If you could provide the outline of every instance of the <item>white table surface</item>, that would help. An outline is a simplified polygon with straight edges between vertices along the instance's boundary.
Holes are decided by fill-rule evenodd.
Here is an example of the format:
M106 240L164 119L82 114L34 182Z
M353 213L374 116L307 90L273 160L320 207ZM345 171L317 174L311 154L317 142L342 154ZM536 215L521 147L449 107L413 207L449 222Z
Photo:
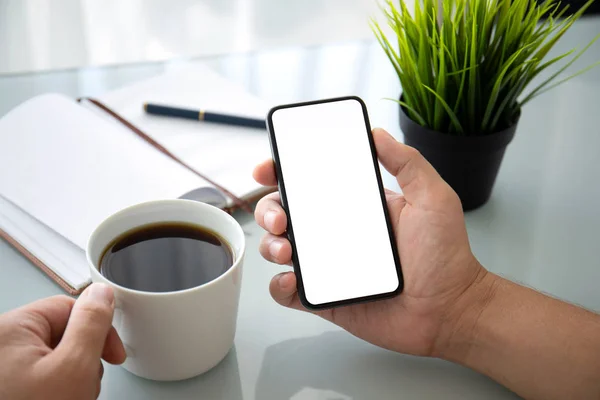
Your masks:
M600 195L598 154L600 147L600 69L596 69L537 99L526 107L514 140L509 146L490 202L482 208L465 215L474 253L488 269L563 299L600 312L600 266L597 250L600 244ZM267 290L269 279L281 268L262 260L257 249L262 230L247 216L238 214L239 220L248 234L248 247L235 348L221 364L203 376L183 382L161 383L137 378L119 367L107 366L101 399L334 399L509 399L517 396L487 378L462 367L438 360L405 356L376 348L314 316L280 307L271 300ZM273 104L355 93L367 101L373 125L385 127L401 140L396 105L381 98L398 96L400 89L391 69L377 46L371 40L305 48L295 48L177 62L206 63ZM169 69L173 62L63 71L41 74L10 75L0 78L0 116L28 97L48 91L58 91L72 96L93 95ZM57 286L4 242L0 242L0 312L62 291ZM559 50L581 47L600 31L600 20L587 18L576 25L559 44ZM600 58L600 46L596 46L573 67L578 69ZM385 185L393 189L398 187L389 175L384 174Z

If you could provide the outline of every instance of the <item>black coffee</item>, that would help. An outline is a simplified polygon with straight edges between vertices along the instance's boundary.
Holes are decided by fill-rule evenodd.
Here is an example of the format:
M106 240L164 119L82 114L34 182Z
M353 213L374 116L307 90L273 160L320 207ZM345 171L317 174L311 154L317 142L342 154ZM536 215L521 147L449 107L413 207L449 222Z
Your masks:
M218 277L228 270L233 265L233 254L228 244L217 234L203 227L179 223L160 223L139 228L126 233L112 242L103 253L100 264L100 273L117 284L130 289L153 292L165 292L183 290L204 284Z

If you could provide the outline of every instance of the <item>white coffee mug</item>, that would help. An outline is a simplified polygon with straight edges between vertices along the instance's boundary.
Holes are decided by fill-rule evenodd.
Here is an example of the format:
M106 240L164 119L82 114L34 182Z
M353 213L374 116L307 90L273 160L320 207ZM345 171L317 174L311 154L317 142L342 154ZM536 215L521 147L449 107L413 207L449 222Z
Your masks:
M125 346L128 357L123 367L134 374L151 380L182 380L204 373L218 364L228 353L233 346L235 333L245 247L245 238L242 228L233 217L218 208L195 201L178 199L153 201L129 207L111 216L99 225L89 238L87 249L87 257L93 282L101 282L111 286L115 295L115 315L113 323ZM113 240L132 229L158 222L184 222L198 225L214 231L229 243L233 251L234 261L233 266L216 279L197 287L173 292L147 292L129 289L114 283L102 275L99 270L100 260L104 251Z

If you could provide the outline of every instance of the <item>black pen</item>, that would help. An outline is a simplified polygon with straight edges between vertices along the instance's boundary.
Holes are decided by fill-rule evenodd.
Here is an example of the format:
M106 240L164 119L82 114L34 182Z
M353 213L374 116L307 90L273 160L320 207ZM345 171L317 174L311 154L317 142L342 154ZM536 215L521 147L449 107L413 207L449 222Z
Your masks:
M266 129L266 124L265 120L244 117L217 113L203 110L196 110L173 107L148 103L144 103L144 109L148 114L196 120L246 127Z

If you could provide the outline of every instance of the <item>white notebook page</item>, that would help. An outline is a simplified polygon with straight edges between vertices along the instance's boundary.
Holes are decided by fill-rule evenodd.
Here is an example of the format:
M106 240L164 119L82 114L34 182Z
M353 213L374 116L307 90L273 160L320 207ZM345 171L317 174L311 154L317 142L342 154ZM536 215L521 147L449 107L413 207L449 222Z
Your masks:
M10 112L0 120L0 195L13 203L79 247L84 248L90 233L104 218L121 209L136 203L163 198L175 198L195 188L206 186L206 182L157 151L126 128L99 117L74 101L60 95L48 94L31 99Z
M232 192L239 197L246 197L263 189L252 177L252 171L257 164L271 157L270 147L266 130L232 126L198 121L151 115L146 114L143 108L144 103L154 103L191 109L201 109L229 114L265 119L269 106L263 101L247 92L240 86L224 78L203 65L199 64L191 67L187 67L110 92L98 97L98 99L156 140L194 168Z
M90 283L90 276L84 250L74 244L34 218L7 200L0 196L0 227L14 239L77 291Z

